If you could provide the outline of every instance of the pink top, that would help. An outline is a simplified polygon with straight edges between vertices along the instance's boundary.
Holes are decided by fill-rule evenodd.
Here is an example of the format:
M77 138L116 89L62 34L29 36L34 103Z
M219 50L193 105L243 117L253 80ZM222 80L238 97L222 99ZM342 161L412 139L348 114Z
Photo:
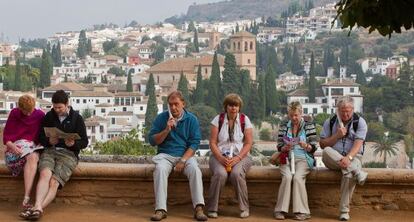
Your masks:
M24 115L19 108L14 108L10 113L5 126L3 133L3 143L5 144L9 141L14 142L21 139L24 139L35 142L35 144L38 144L38 137L41 125L42 120L45 115L44 112L38 109L35 109L30 116Z

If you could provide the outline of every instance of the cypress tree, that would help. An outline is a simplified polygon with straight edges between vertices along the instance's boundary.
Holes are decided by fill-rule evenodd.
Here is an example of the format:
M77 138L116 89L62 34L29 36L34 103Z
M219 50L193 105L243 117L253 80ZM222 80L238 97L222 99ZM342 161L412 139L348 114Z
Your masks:
M260 104L258 110L259 110L258 114L258 118L261 119L263 119L266 115L266 102L267 104L266 97L266 91L265 76L262 74L260 74L259 77L258 96L259 94L258 100L259 98Z
M92 51L92 44L91 39L88 39L86 47L87 54L90 54Z
M226 53L225 58L223 74L223 81L222 88L223 86L224 95L226 95L230 93L235 93L240 94L241 80L239 72L236 66L236 62L235 57L234 55L230 53Z
M365 75L363 71L361 66L357 64L356 63L357 68L356 66L357 72L356 71L357 76L356 79L356 83L363 85L367 84L366 83L366 80Z
M196 30L196 29L195 25L193 21L190 21L187 31L188 32L192 32Z
M262 113L263 115L262 104L261 106L262 101L259 94L258 86L257 82L251 82L250 89L250 93L248 102L244 104L246 104L246 113L252 121L260 122L258 121L263 118Z
M221 109L222 91L221 92L222 86L220 74L220 67L218 62L217 53L216 51L213 58L212 68L212 72L210 76L210 78L208 82L208 94L207 99L206 101L208 105L214 108L218 111L222 110Z
M236 23L235 33L238 33L240 30L239 25L240 24Z
M268 68L265 78L266 99L266 113L270 113L270 112L274 113L277 112L279 106L278 101L278 97L276 89L276 85L275 80L276 80L276 76L271 65L269 65Z
M291 60L290 66L291 70L293 73L297 73L301 71L303 69L302 66L299 55L298 51L296 46L294 46L294 47Z
M196 29L194 32L194 38L193 42L194 40L194 44L195 52L199 53L197 52L199 52L199 47L198 36L198 32Z
M42 60L40 70L40 76L39 87L43 88L46 87L50 86L50 77L52 73L52 64L51 59L49 54L44 48L42 55Z
M82 59L84 59L86 57L87 51L88 50L87 47L88 41L86 37L86 33L85 30L81 30L81 31L79 35L78 41L77 56Z
M240 95L243 101L244 105L244 107L242 107L243 111L243 112L247 113L248 111L248 109L246 105L249 104L251 90L250 77L250 72L247 70L240 70L241 82L241 84Z
M133 92L132 79L131 75L132 71L131 69L128 74L126 88L127 92Z
M58 63L57 58L57 50L56 45L53 45L51 55L53 62L54 66L57 66L57 61Z
M55 65L59 67L62 66L62 62L61 47L60 43L59 41L56 48L57 52L56 59L56 63Z
M153 92L150 92L147 103L147 107L145 115L145 138L148 143L148 134L152 126L152 124L156 117L158 112L158 109L156 101L155 91L151 91Z
M309 102L311 103L315 103L316 91L316 85L315 72L314 55L312 51L311 58L311 62L309 76L309 83L308 92Z
M151 73L148 80L146 87L145 95L148 96L152 93L155 94L155 83L154 78L152 73Z
M189 94L188 85L188 81L185 76L183 72L181 72L180 81L179 79L178 86L178 91L182 91L181 92L185 100L187 106L190 106Z
M201 68L201 64L199 64L197 74L197 78L196 87L193 94L193 104L204 103L204 85L201 72L202 72Z
M22 68L20 64L20 58L17 58L16 64L15 77L14 87L14 91L20 91L21 89L21 78Z

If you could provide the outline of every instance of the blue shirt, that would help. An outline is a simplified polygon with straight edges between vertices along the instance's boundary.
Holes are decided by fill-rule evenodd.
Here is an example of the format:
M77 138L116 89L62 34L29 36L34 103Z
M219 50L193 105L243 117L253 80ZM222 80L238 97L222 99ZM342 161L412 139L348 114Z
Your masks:
M295 144L293 148L293 152L296 158L306 159L306 152L299 144ZM299 137L299 141L307 142L306 141L306 135L304 127L304 123L305 124L303 119L301 119L300 124L300 128L299 128L297 137ZM293 128L292 125L291 121L289 120L287 124L288 129L287 136L289 138L293 138L292 129Z
M199 123L196 116L189 112L184 109L182 119L177 122L177 126L170 131L168 135L162 143L158 145L158 149L157 153L165 153L175 157L181 157L189 147L190 148L195 151L197 150L200 143L201 136ZM149 133L149 141L151 145L155 146L156 144L154 139L154 135L159 133L165 129L168 121L169 115L168 111L164 111L164 112L158 115L154 121L151 129Z

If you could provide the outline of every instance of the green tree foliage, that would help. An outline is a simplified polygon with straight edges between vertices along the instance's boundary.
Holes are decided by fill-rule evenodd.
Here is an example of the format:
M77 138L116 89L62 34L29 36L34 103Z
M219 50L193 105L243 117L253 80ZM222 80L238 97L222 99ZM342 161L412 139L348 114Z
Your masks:
M84 59L88 53L88 39L87 39L85 30L81 30L81 33L80 31L78 42L77 55L79 58Z
M151 73L148 80L146 87L145 95L148 96L151 94L154 94L155 96L155 83L154 78L152 73Z
M22 69L20 63L20 58L17 58L16 65L15 78L14 91L20 91L21 89L21 83Z
M410 1L402 0L396 0L392 1L386 0L366 0L362 1L356 0L339 0L337 3L337 16L342 24L342 28L349 28L350 30L355 26L360 27L369 28L369 32L377 31L384 36L388 35L390 37L393 32L401 33L401 27L403 27L407 30L412 28L414 23L414 6Z
M315 68L314 55L312 51L311 58L311 62L309 76L309 83L308 92L309 102L311 103L315 103L316 101L315 96L316 98L316 82L315 73L314 66Z
M131 72L128 73L126 88L127 92L133 92L132 79Z
M386 164L385 164L381 162L366 162L368 163L364 163L363 166L365 168L386 168Z
M259 136L260 140L266 141L270 141L272 140L270 130L267 128L263 128L265 129L260 130Z
M165 50L163 46L162 45L159 45L155 46L155 49L152 56L155 59L154 64L156 64L162 62L164 59Z
M151 39L148 35L144 35L141 39L141 44L142 44L146 41Z
M267 98L266 93L266 84L265 75L263 74L261 74L258 76L259 78L258 95L260 96L255 99L257 99L258 98L260 102L259 107L259 116L258 114L259 119L263 119L266 115L266 109L268 101L265 99Z
M322 126L323 126L324 122L331 117L330 114L324 113L321 113L317 114L314 118L314 123L319 125Z
M276 89L276 84L275 79L276 81L276 76L273 70L272 66L269 65L265 78L266 103L266 113L275 113L278 111L279 107L279 101Z
M249 104L249 102L251 91L251 83L250 74L248 70L243 70L245 69L241 70L240 69L241 83L240 95L243 101L244 106L242 108L242 112L247 113L248 113L248 107L245 106Z
M106 54L108 54L110 50L111 50L118 47L119 45L118 41L114 40L108 40L110 41L105 41L102 45L103 49Z
M124 44L124 45L120 47L118 46L110 49L106 54L109 55L113 55L118 56L125 59L127 55L129 48L127 44Z
M44 49L42 55L42 61L40 69L40 76L39 87L43 88L46 87L50 86L50 78L52 74L53 70L52 59L49 53Z
M291 60L290 63L290 67L292 72L296 74L297 73L299 73L304 70L303 69L302 62L301 62L298 50L296 46L294 46L294 47Z
M238 23L236 23L235 33L236 33L240 32L240 28Z
M189 95L188 82L187 78L186 77L182 72L179 80L177 89L181 92L185 100L187 106L189 106L191 104Z
M330 47L325 47L323 55L323 66L324 72L322 73L326 76L327 75L327 71L329 67L333 67L335 62L335 57L333 51ZM318 74L320 74L319 72Z
M187 31L188 32L194 32L196 29L195 25L193 21L190 21Z
M199 45L198 36L198 32L196 29L194 32L194 37L193 42L195 50L195 52L197 52L198 54L199 50Z
M188 110L196 115L199 121L201 133L202 135L202 139L209 139L210 137L210 125L212 120L217 114L216 110L212 107L201 104L196 104L194 105L189 107Z
M222 92L222 86L220 74L220 67L218 62L217 53L216 51L213 58L212 68L212 72L209 79L208 84L208 91L206 103L210 106L216 109L216 111L220 111L221 109L221 102L223 93Z
M126 74L126 72L122 69L120 67L114 66L112 67L108 70L108 73L111 73L116 75L117 76L125 76Z
M94 150L98 150L99 154L118 155L132 155L136 156L149 155L156 155L156 149L150 146L143 143L139 140L139 135L137 130L133 129L127 134L116 140L110 140L103 143L97 142L94 147Z
M364 85L368 82L366 80L365 73L363 71L361 66L357 64L356 63L357 67L356 74L357 75L356 79L356 83L363 85Z
M262 104L264 98L260 98L259 91L258 83L252 81L250 87L250 93L248 101L245 106L245 112L249 117L252 121L257 122L264 117L264 108Z
M197 74L197 78L196 87L192 95L193 102L191 103L195 104L199 104L199 103L203 104L204 102L204 83L203 81L201 72L202 72L201 68L201 64L199 64L198 67Z
M283 64L291 64L292 57L292 53L291 48L287 45L286 44L283 50Z
M387 129L382 123L378 122L368 122L368 129L369 129L367 133L366 141L380 141L381 138L385 136L385 134L384 133L388 131Z
M230 93L235 93L240 94L241 82L241 80L238 68L236 66L236 62L235 57L234 55L230 53L226 53L225 57L223 75L223 80L222 85L224 93L224 95L226 95Z
M87 119L91 117L93 114L91 109L85 109L81 114L81 115L83 119Z
M157 115L158 111L155 92L154 93L150 93L149 96L147 103L147 109L145 115L145 138L147 142L148 140L148 134L151 129L152 125L152 123L155 119Z
M59 41L57 45L53 45L52 50L51 56L53 61L54 66L59 67L62 65L61 50L60 42Z

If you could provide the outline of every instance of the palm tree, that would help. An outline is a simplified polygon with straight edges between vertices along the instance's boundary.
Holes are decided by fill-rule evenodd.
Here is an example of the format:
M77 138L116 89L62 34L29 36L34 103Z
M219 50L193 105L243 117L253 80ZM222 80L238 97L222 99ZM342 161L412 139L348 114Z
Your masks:
M379 154L380 156L384 155L384 165L386 166L387 155L390 156L396 155L398 150L398 147L395 142L397 142L395 140L387 136L383 136L385 137L381 137L373 147L374 149L374 155L378 155Z

